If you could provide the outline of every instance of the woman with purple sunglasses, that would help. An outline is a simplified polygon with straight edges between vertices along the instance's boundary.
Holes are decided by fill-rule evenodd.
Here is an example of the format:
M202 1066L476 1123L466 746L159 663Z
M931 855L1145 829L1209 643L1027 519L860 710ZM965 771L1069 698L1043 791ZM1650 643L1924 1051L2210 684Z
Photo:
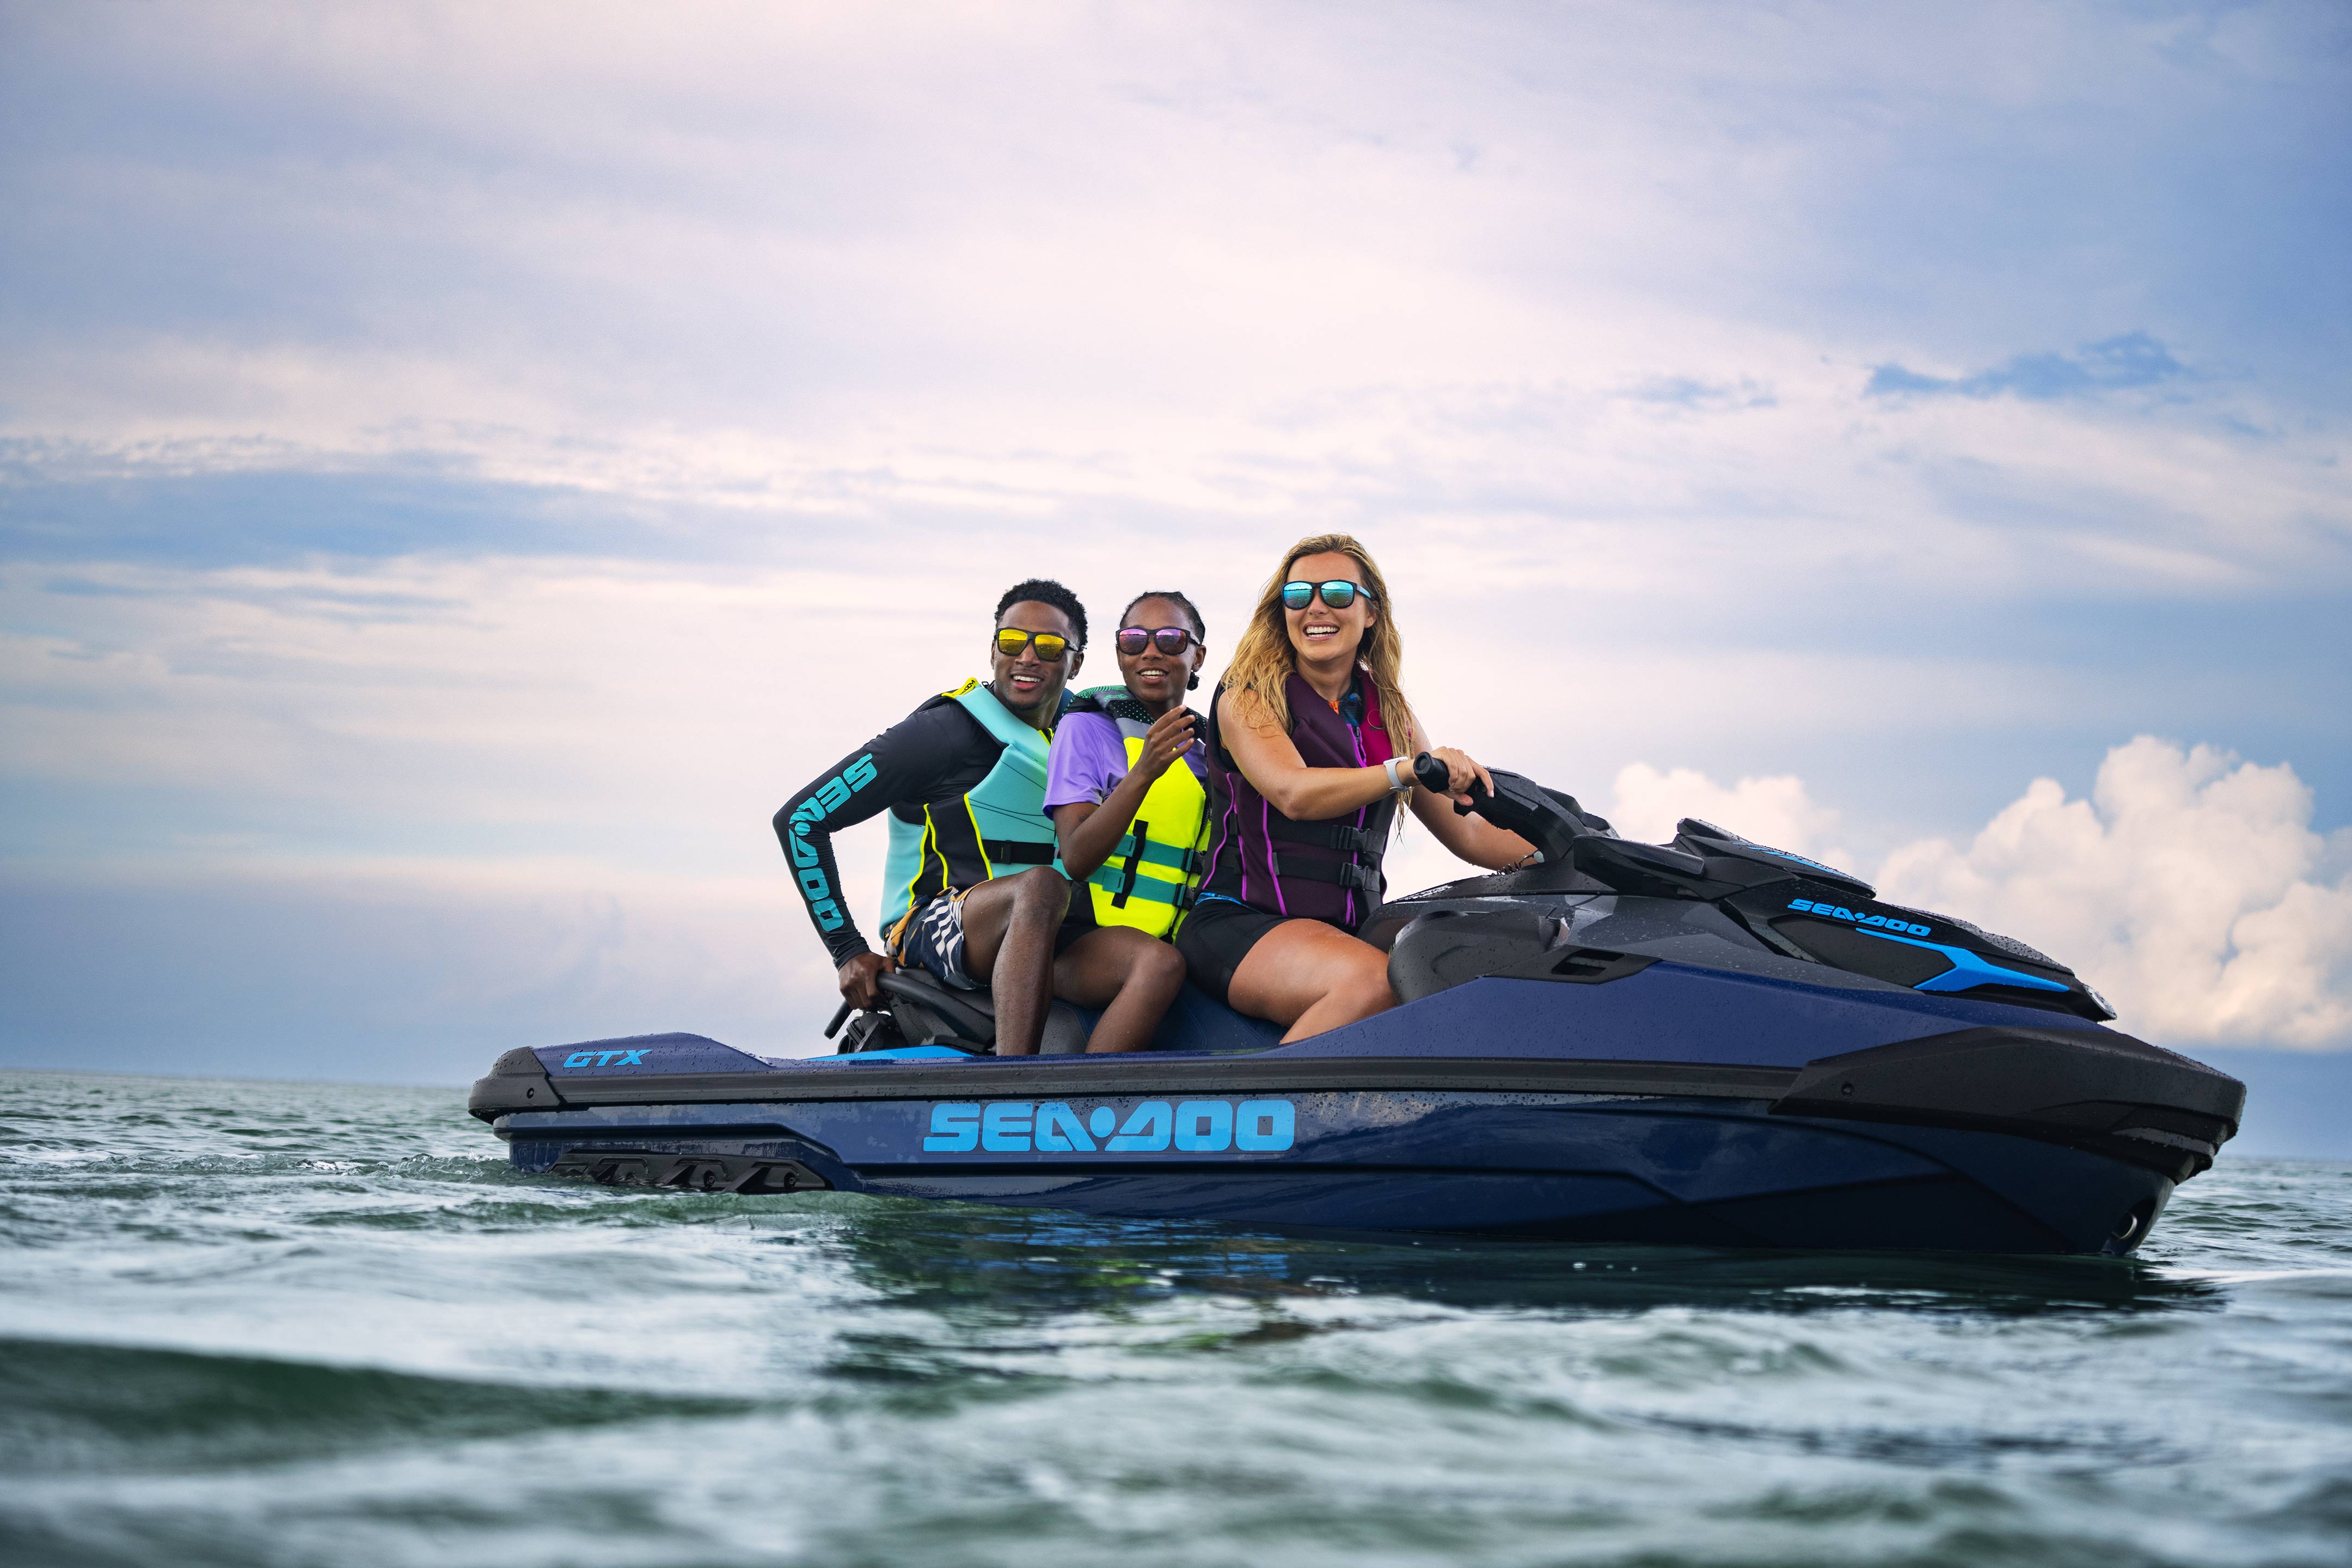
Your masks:
M1106 1006L1089 1041L1090 1052L1142 1049L1184 979L1186 964L1171 944L1200 884L1208 829L1204 722L1184 707L1183 693L1198 687L1204 626L1196 606L1179 591L1155 591L1137 596L1123 612L1114 645L1124 684L1081 692L1055 727L1044 806L1055 826L1062 864L1074 887L1068 921L1096 926L1055 961L1055 994L1083 1005Z

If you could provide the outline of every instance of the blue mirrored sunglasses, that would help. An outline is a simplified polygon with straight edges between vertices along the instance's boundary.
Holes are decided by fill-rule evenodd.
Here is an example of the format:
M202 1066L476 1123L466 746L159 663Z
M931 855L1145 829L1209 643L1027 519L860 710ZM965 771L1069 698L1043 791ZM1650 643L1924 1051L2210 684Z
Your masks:
M1370 602L1376 596L1354 582L1344 580L1332 580L1318 584L1298 581L1285 584L1282 590L1282 601L1286 610L1305 610L1318 595L1325 605L1335 609L1344 609L1349 606L1360 594Z

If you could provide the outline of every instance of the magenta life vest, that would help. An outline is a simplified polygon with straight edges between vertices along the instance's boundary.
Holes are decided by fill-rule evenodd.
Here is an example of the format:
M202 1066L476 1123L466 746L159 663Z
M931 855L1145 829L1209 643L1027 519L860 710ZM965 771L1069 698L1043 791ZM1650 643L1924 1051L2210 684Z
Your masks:
M1379 903L1385 885L1380 868L1395 807L1391 797L1328 821L1297 822L1276 812L1241 772L1223 745L1218 727L1221 703L1213 700L1207 741L1213 827L1202 896L1222 896L1277 915L1319 919L1352 931ZM1290 736L1307 768L1349 768L1377 765L1394 754L1374 691L1359 674L1338 712L1295 671L1285 682L1291 719Z

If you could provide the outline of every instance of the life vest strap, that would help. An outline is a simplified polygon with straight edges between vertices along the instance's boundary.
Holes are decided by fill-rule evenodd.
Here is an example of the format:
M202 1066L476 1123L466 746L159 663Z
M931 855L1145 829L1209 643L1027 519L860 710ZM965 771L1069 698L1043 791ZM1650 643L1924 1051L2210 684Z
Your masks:
M1147 840L1139 853L1132 834L1125 836L1106 864L1124 864L1131 860L1188 871L1197 857L1196 852L1182 846Z
M1107 864L1088 879L1089 884L1111 897L1115 907L1122 907L1127 900L1137 900L1155 903L1184 905L1189 884L1151 878L1134 878L1130 882L1125 871Z
M1328 848L1376 860L1385 848L1384 835L1335 822L1295 822L1284 818L1269 821L1265 829L1271 837L1286 842Z
M1055 844L1050 840L1034 841L987 839L982 841L982 849L991 864L1008 863L1034 865L1049 865L1055 860L1057 851Z
M1277 876L1339 884L1342 887L1376 894L1381 886L1378 868L1347 861L1321 861L1293 856L1277 855L1274 858Z

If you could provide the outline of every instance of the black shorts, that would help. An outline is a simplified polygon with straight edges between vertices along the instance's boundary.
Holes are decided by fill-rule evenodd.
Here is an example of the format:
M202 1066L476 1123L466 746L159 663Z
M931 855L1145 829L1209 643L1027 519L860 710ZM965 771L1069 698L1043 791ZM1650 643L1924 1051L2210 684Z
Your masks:
M1286 917L1223 898L1202 898L1188 913L1174 943L1187 963L1192 982L1221 1003L1230 1005L1229 990L1235 972L1255 945L1276 928L1297 917Z

